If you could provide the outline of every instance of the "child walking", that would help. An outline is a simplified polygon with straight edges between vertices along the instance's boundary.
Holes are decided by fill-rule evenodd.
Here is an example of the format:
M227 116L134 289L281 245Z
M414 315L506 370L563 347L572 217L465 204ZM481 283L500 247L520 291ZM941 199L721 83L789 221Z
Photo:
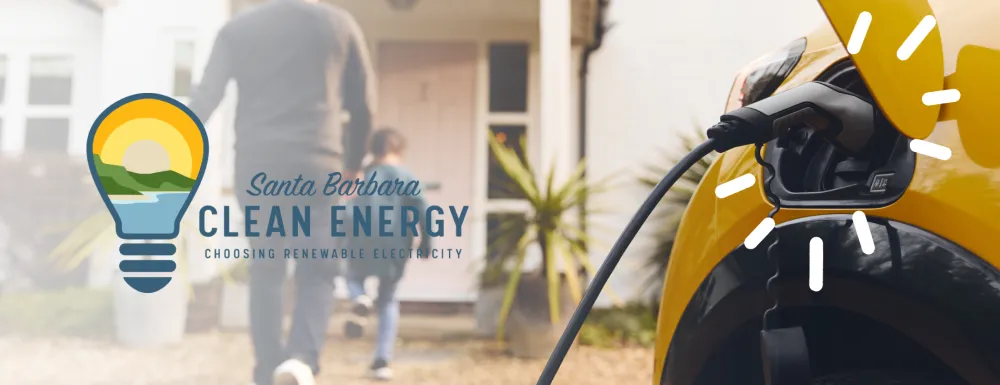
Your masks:
M390 380L393 374L389 364L392 359L399 321L399 304L396 298L396 290L408 258L386 259L382 258L374 259L371 253L375 250L411 249L417 235L410 233L405 234L398 233L385 237L378 236L377 228L373 228L371 237L359 231L358 236L350 238L351 249L365 249L365 259L349 259L346 278L349 295L353 303L353 317L345 325L345 332L350 337L358 337L362 335L365 319L374 311L378 317L376 348L373 362L370 367L370 375L377 380ZM366 183L399 180L404 183L417 180L413 174L402 165L403 155L406 145L404 137L394 129L384 128L373 133L370 147L374 160L364 171ZM391 194L387 195L368 195L358 196L351 200L351 205L360 207L363 212L369 205L373 213L383 206L392 207L392 213L401 212L403 206L412 206L420 216L426 211L427 204L421 196ZM420 250L430 250L430 237L425 228L425 221L420 218L415 218L419 224ZM377 295L373 301L365 292L364 283L367 277L378 277ZM399 224L391 223L388 228L400 228ZM397 221L399 217L390 220Z

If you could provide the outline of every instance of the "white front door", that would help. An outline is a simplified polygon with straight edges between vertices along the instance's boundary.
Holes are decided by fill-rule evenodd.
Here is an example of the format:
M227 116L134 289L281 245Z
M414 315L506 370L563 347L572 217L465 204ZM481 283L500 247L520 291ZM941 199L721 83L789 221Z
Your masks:
M428 204L441 206L445 211L447 228L444 237L434 239L434 248L451 250L452 259L410 260L398 292L400 300L423 301L467 301L475 299L476 287L475 260L481 256L472 255L473 214L471 208L466 215L461 237L457 237L447 206L463 207L472 205L474 192L475 152L476 44L471 42L384 42L379 45L378 60L380 98L376 120L378 125L392 127L403 133L407 141L405 165L414 172L420 181ZM438 189L428 189L432 185L439 185Z

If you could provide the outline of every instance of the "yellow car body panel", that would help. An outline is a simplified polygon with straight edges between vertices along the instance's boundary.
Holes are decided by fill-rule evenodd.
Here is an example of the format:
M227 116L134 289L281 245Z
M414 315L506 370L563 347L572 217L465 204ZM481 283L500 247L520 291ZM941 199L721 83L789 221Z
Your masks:
M930 5L924 0L893 0L889 1L853 0L819 0L835 31L846 45L851 40L860 15L867 12L871 21L864 39L857 37L859 51L851 55L862 77L871 90L874 98L893 124L910 138L925 139L934 128L940 109L939 105L925 106L921 97L928 92L942 90L944 85L944 65L940 29L932 27L923 38L918 32L912 40L910 36L919 25L937 25ZM903 44L909 42L920 44Z
M961 246L1000 269L1000 249L996 243L1000 236L1000 163L995 161L1000 154L1000 128L980 124L959 133L959 122L980 120L995 109L995 100L971 97L940 109L937 123L925 140L951 148L953 154L949 160L939 160L918 154L914 176L908 189L898 201L884 208L864 210L869 217L888 218L928 230ZM659 383L664 361L681 316L696 291L714 267L728 254L741 245L745 238L772 209L759 186L722 199L714 194L715 186L751 172L763 181L762 170L755 160L752 145L731 150L720 156L707 173L689 205L680 225L665 281L659 314L654 367L654 383ZM1000 16L1000 3L969 0L940 0L930 2L937 16L942 39L945 71L950 74L945 80L945 86L976 84L976 79L997 80L1000 65L992 66L979 62L969 67L969 72L955 76L960 51L972 44L984 48L974 55L991 56L1000 49L1000 34L996 33L996 21ZM831 26L824 26L807 37L806 52L776 93L813 80L830 66L850 56ZM828 210L782 209L775 218L778 224L794 219L829 214L850 214L855 210ZM863 50L889 50L894 54L899 45L886 42L879 46L871 42ZM735 108L732 95L726 109Z

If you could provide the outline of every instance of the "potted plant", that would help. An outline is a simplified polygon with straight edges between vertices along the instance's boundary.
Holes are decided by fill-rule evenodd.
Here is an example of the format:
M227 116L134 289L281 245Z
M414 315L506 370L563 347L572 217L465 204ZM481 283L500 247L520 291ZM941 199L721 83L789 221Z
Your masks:
M177 253L172 257L178 266L173 276L173 281L162 290L149 294L140 293L129 287L121 278L113 280L112 287L116 339L129 347L155 347L179 342L184 334L187 320L188 304L192 290L187 277L187 269L189 241L194 233L194 225L182 220L180 235L172 241L177 247ZM122 242L117 238L114 222L108 213L100 212L83 221L61 242L57 245L50 255L61 268L71 270L88 260L98 266L117 266L117 263L107 264L108 260L116 263L120 258L117 249Z
M224 328L231 329L246 329L249 325L249 290L248 286L249 278L249 261L242 261L237 261L229 268L223 271L223 282L221 298L221 303L219 309L219 325Z
M6 239L0 241L0 274L4 275L2 289L7 292L57 291L85 285L88 279L86 265L74 270L57 269L53 260L44 258L60 240L64 239L74 227L65 225L78 223L104 207L98 195L89 193L93 191L93 183L87 164L77 156L60 153L28 151L16 157L0 157L0 174L3 180L0 186L0 228L5 228Z
M643 285L644 291L654 306L658 306L677 230L683 215L698 185L708 171L716 157L714 153L701 159L688 170L663 198L649 221L652 226L653 242L646 250L645 269L649 274ZM639 183L650 191L660 180L679 160L679 156L666 156L664 161L655 162L645 167L646 172L639 178ZM693 151L695 147L707 139L704 132L700 130L694 130L693 134L682 136L682 149L677 154L685 154Z
M478 281L479 285L477 299L474 305L474 310L476 322L476 327L478 334L484 337L496 337L500 315L500 310L503 304L505 284L509 278L509 268L502 262L511 258L487 257L487 261L479 275ZM493 248L488 245L488 249Z
M515 247L526 230L528 218L522 214L508 214L498 215L496 229L487 233L487 247L484 265L480 271L478 279L478 296L474 307L476 319L477 330L480 335L486 337L495 337L499 326L500 310L503 304L505 288L510 276L510 270L517 253Z
M495 135L490 135L490 147L498 163L513 182L520 196L529 203L530 209L523 222L501 224L498 239L504 240L493 247L510 247L510 258L501 258L489 265L484 277L496 281L501 278L505 280L502 300L497 320L497 339L507 339L509 350L516 356L530 358L547 356L551 351L572 311L581 298L584 282L582 272L594 274L587 251L590 241L581 221L574 222L567 218L571 212L589 212L585 205L589 197L603 190L604 183L588 184L584 176L583 162L563 181L556 183L554 168L545 176L544 185L539 184L530 163L499 141ZM541 262L539 268L522 273L527 250L535 245L540 250Z

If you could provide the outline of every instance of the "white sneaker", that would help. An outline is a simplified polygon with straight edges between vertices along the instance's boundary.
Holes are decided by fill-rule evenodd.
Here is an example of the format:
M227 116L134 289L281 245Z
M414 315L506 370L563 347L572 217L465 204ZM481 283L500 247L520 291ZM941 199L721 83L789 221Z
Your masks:
M391 368L387 367L383 367L381 368L375 369L371 371L371 377L376 380L387 381L391 380L393 376L393 372Z
M377 380L386 381L391 380L393 376L393 372L386 361L381 359L376 359L373 363L370 368L370 377Z
M311 367L298 359L289 359L284 362L275 369L274 376L274 385L315 385L316 383Z
M371 314L374 303L370 297L366 295L360 295L353 301L354 305L352 311L357 316L362 318L367 317Z

